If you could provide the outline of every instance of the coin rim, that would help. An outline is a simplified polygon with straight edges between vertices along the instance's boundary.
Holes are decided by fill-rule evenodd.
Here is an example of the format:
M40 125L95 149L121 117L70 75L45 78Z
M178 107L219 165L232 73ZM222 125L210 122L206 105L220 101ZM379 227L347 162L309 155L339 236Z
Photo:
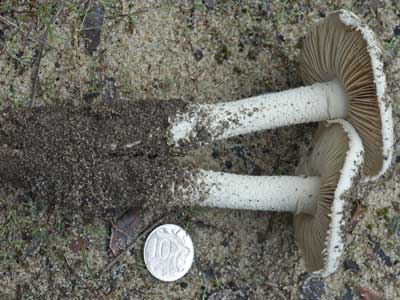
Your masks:
M175 224L171 224L167 223L169 224L164 224L157 227L153 229L146 239L143 250L143 256L146 267L148 271L152 276L161 281L167 282L171 282L176 281L180 279L186 275L190 270L194 260L194 247L193 242L190 236L187 231L180 226ZM167 227L170 226L177 227L185 232L187 237L189 238L191 249L192 254L192 258L190 263L186 269L186 271L178 277L173 277L175 278L169 279L161 278L161 277L155 274L153 274L149 267L147 263L148 259L146 259L146 247L151 236L158 230L163 227Z

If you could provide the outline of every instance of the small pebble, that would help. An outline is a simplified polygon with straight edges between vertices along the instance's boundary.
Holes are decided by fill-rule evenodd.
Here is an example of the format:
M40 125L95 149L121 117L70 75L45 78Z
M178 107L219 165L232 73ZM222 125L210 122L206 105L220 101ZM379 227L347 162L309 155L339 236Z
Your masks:
M193 55L196 61L200 61L204 56L204 52L203 54L202 50L198 49L195 51L194 51Z
M360 270L360 268L356 262L350 259L345 259L344 264L343 262L344 268L345 270L349 270L353 272L359 272Z
M394 33L397 37L398 36L400 35L400 25L397 25L394 29Z
M319 300L323 299L321 297L325 294L326 286L326 285L322 278L318 276L312 275L308 275L310 276L307 276L303 283L301 287L301 299L314 300Z
M217 1L215 0L203 0L203 2L209 10L211 10L215 8L216 4Z
M227 169L231 169L232 167L232 162L230 161L225 161L224 165Z

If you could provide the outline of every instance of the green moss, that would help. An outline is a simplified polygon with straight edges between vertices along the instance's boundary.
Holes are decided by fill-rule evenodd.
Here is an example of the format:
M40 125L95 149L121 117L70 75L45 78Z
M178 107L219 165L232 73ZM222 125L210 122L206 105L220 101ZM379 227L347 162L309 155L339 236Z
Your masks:
M206 300L207 298L207 288L205 286L201 286L200 296L200 300Z
M216 52L214 56L215 59L218 64L222 64L225 60L228 60L231 55L231 51L229 49L225 44L221 43L218 47Z
M393 37L389 40L384 42L383 45L384 50L388 51L394 49L398 42L399 42L398 39L397 39Z
M382 208L376 211L377 216L380 217L384 217L388 215L389 209L390 208L385 207L383 208Z
M89 224L84 227L83 232L84 236L85 236L91 239L95 239L104 238L108 237L109 233L109 232L106 227L103 226L103 224L96 224L98 225L93 224Z
M243 70L239 67L238 66L234 66L232 71L237 74L240 75L244 74L243 73Z
M217 288L216 289L220 288L222 283L221 282L220 280L216 279L217 280L213 280L211 284L213 288Z
M379 218L384 220L385 222L385 226L388 227L391 220L389 216L389 208L387 207L385 207L378 210L377 210L376 214Z

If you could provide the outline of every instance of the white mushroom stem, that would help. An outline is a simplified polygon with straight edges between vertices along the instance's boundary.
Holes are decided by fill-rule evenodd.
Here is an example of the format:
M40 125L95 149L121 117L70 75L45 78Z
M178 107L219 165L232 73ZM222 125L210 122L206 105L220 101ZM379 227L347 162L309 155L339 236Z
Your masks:
M200 170L194 177L195 193L192 193L191 199L192 203L207 207L272 211L282 211L293 212L306 211L314 208L319 198L320 182L319 177L283 176L256 176L240 175L210 171Z
M210 104L193 106L185 113L176 117L171 126L171 143L175 144L182 140L217 140L261 130L276 128L282 126L327 120L345 118L347 114L347 99L343 87L337 80L322 83L318 83L281 92L266 94L241 100L216 104Z

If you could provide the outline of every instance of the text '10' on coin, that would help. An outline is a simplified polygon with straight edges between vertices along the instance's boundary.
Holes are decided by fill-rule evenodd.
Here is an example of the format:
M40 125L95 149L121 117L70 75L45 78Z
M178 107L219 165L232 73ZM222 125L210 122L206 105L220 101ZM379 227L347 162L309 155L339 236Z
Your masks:
M154 229L148 237L145 243L144 250L144 260L147 268L154 277L162 281L166 281L168 282L175 281L183 277L190 270L194 257L194 249L192 241L189 235L179 226L171 224L165 224Z

